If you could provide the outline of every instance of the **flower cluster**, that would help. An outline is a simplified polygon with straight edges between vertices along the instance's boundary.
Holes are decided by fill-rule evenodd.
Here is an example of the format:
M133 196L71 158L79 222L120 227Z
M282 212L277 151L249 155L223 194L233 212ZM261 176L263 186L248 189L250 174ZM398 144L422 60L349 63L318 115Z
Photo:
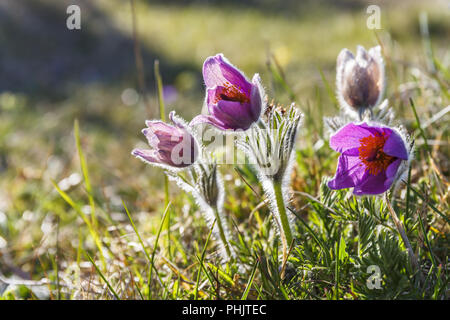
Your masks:
M387 100L380 104L385 87L384 66L379 45L366 51L363 47L358 46L356 58L348 49L343 49L337 59L337 73L336 78L337 96L344 113L334 118L325 118L325 123L331 131L330 144L331 148L341 153L334 178L328 182L328 188L333 189L342 189L353 188L353 194L360 196L365 195L378 195L383 194L391 217L407 249L413 266L417 269L419 265L401 222L393 209L388 196L388 190L395 189L402 176L407 172L413 156L413 144L400 126L392 126L395 116ZM367 115L366 109L370 111Z
M266 98L259 75L255 74L251 81L222 55L218 54L206 59L203 66L203 76L206 89L204 103L208 114L201 114L193 118L189 124L171 112L170 117L173 125L157 120L146 122L147 127L143 130L151 149L134 149L132 154L145 162L165 169L168 176L187 192L192 194L213 231L215 238L220 244L222 256L226 262L237 257L228 242L231 236L223 206L225 192L218 166L213 157L201 144L196 127L205 124L210 125L221 133L232 132L237 138L237 145L254 165L277 226L283 247L283 263L286 263L288 248L294 241L292 226L293 217L286 206L290 200L289 188L295 155L295 146L303 115L293 103L288 109L270 108L266 110ZM412 147L402 129L390 126L394 116L386 100L380 104L385 87L384 67L380 46L367 51L359 45L356 56L346 49L342 50L337 59L337 97L343 111L339 117L324 119L331 130L330 147L340 153L335 177L327 183L330 189L353 188L354 195L372 195L384 193L392 187L408 166L412 157Z
M380 104L385 88L384 66L379 45L366 51L362 46L358 46L356 57L348 50L343 48L337 59L336 83L338 100L344 112L340 116L333 118L324 118L331 132L330 147L341 154L335 176L327 185L332 189L338 189L353 188L354 195L365 195L382 194L391 188L408 166L412 158L413 148L402 128L390 126L394 119L394 114L387 100ZM367 116L366 110L370 111Z
M147 128L141 130L147 139L151 149L133 149L132 154L147 163L165 169L168 177L173 180L184 190L192 194L203 213L221 247L221 255L226 262L236 257L229 244L230 233L227 220L223 213L224 189L221 176L216 164L204 150L195 129L197 125L205 123L211 125L222 132L231 131L235 132L248 130L258 122L265 108L265 96L260 79L257 73L250 82L242 72L231 64L221 53L217 55L207 58L203 66L203 76L206 87L205 102L209 115L197 115L189 124L171 112L170 117L173 124L168 124L158 120L146 122Z
M295 142L303 116L293 104L286 113L274 109L268 113L267 119L261 118L266 109L266 97L259 75L255 74L251 81L238 69L229 62L221 53L206 59L203 66L203 76L206 88L204 103L208 113L197 116L188 124L171 112L170 116L173 126L158 120L146 122L147 128L143 130L151 149L134 149L132 154L150 164L166 169L166 174L182 188L193 195L211 227L215 220L213 231L216 238L221 243L223 260L227 261L235 256L229 245L229 229L223 211L224 190L221 177L215 162L208 161L210 157L199 142L195 128L201 124L208 124L223 133L232 132L238 136L237 144L252 161L260 175L259 176L267 197L271 203L271 208L283 242L283 257L286 258L288 246L293 239L290 224L286 208L289 181L294 156Z

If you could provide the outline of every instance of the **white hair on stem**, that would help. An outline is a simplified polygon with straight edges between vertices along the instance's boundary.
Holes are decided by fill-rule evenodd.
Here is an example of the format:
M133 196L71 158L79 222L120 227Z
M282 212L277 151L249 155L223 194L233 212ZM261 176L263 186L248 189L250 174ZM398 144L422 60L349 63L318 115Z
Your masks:
M223 181L215 163L205 163L201 161L193 166L189 172L190 177L189 181L180 175L172 172L166 172L170 180L175 181L180 188L193 196L196 203L199 207L207 223L208 227L212 229L213 238L217 241L219 248L218 252L223 262L227 262L236 257L227 239L231 239L231 235L227 220L223 212L224 200L225 193Z
M258 174L258 179L261 183L265 194L269 201L269 205L277 226L276 229L282 241L283 247L283 262L285 262L290 241L293 239L291 226L295 217L287 208L290 201L289 190L291 179L291 175L295 161L295 145L299 129L302 123L303 115L292 103L290 108L284 111L280 111L275 109L268 115L267 123L261 122L246 133L237 143L238 147L245 152L249 159L256 169Z

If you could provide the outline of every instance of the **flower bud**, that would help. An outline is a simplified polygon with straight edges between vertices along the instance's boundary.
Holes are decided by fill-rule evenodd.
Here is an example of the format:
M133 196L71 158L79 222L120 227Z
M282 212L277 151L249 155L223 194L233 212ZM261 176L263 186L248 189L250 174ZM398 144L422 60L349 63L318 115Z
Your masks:
M169 169L178 169L187 167L191 165L197 160L199 151L198 143L188 128L187 124L176 116L172 111L169 116L174 125L170 125L162 121L157 120L151 121L146 121L147 128L141 130L147 139L149 144L152 149L134 149L132 152L133 155L147 163Z
M192 120L191 125L195 125L201 123L208 123L221 130L247 130L253 124L258 121L263 111L265 103L264 98L264 92L261 84L259 75L255 74L251 82L246 78L242 72L231 64L221 53L217 55L206 59L203 68L203 76L206 87L206 95L205 102L210 115L199 115Z
M356 57L347 49L343 49L340 53L337 59L337 74L336 78L337 96L341 106L351 113L357 113L361 119L366 109L370 110L375 106L379 104L383 94L385 85L384 72L384 64L382 59L380 46L374 47L366 51L362 46L358 46Z

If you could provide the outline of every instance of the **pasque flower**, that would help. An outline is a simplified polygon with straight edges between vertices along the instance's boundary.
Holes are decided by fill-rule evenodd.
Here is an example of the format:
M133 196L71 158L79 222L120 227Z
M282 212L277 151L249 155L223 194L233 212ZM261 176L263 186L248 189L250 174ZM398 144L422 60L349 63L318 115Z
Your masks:
M191 165L197 160L199 151L199 145L190 130L187 124L172 111L169 116L174 125L171 125L159 120L146 121L147 128L143 129L142 132L146 137L151 149L134 149L132 152L133 155L147 163L167 169L179 169L187 167Z
M199 115L192 120L191 125L195 125L201 123L208 123L221 130L246 130L261 117L264 107L264 92L261 84L259 75L255 74L251 82L249 81L242 72L231 64L222 54L206 58L203 67L203 76L206 87L206 93L205 102L210 115Z
M384 66L380 46L374 47L367 51L361 46L357 46L356 58L348 49L343 49L338 56L337 61L337 73L336 77L337 95L341 106L352 113L358 113L361 119L365 109L370 109L379 104L383 94L385 85Z
M410 157L410 151L408 146L401 134L397 130L392 128L375 125L349 123L334 134L330 140L330 147L341 153L338 162L337 170L334 178L327 185L332 189L354 188L353 193L357 195L376 194L380 194L388 190L392 185L399 173L399 168L404 161L408 161Z

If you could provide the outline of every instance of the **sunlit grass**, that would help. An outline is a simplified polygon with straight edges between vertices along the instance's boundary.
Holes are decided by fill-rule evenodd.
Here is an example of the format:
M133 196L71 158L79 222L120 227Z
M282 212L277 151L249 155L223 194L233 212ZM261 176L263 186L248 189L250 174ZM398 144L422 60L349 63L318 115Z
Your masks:
M365 12L347 12L318 7L296 18L244 9L193 6L181 7L138 3L139 32L144 48L150 48L161 61L163 82L175 85L181 94L177 100L166 106L167 112L173 108L188 119L200 112L203 96L200 69L205 57L221 51L249 75L260 71L270 97L286 105L292 92L306 117L297 148L297 159L292 186L294 193L292 205L299 218L294 232L297 240L286 267L287 280L281 280L277 238L274 234L271 216L254 173L249 167L228 165L222 168L227 192L225 211L235 223L233 245L240 254L241 265L220 266L215 244L208 236L210 232L192 198L170 185L170 231L160 228L166 207L162 173L139 162L129 154L133 147L146 144L140 133L147 112L144 105L125 106L121 100L122 90L137 86L133 81L107 85L78 86L69 99L55 102L37 98L32 95L1 93L0 101L0 281L18 278L25 281L12 282L0 296L5 299L36 298L121 299L231 299L283 299L448 298L448 176L448 114L429 122L440 111L448 105L448 44L440 31L450 27L437 8L417 3L410 6L399 5L383 11L383 29L376 33L385 49L388 83L387 96L401 121L416 139L417 152L408 185L393 202L426 272L427 286L417 286L402 244L393 228L380 198L369 197L358 201L345 192L329 192L321 180L334 174L337 156L328 146L321 116L336 113L333 103L335 58L342 47L354 50L357 43L369 47L378 44L377 36L365 27ZM420 7L428 9L430 22L438 32L432 39L436 59L443 66L433 74L428 71L417 20ZM102 0L97 5L107 12L117 28L131 36L131 15L128 1ZM370 290L365 285L367 265L378 264L384 274L382 291ZM274 54L286 75L287 90L266 66L269 51ZM147 76L155 113L158 108L151 71ZM163 66L184 66L176 75L165 75ZM33 281L34 286L26 285L25 279ZM72 127L76 118L80 126Z

